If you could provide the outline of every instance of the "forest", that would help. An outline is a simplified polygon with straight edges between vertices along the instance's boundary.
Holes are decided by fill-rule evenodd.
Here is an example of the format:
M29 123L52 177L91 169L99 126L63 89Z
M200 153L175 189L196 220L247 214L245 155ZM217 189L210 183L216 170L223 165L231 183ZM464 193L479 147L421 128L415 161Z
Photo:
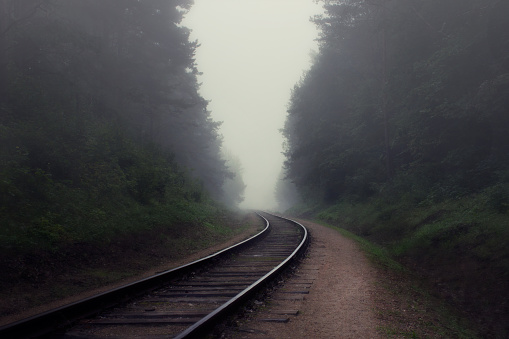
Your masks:
M37 245L58 247L58 243L76 238L102 237L118 227L113 225L91 230L96 225L118 222L136 224L136 216L125 216L136 209L138 214L157 215L169 206L180 206L164 217L171 219L195 205L212 203L212 199L231 204L241 199L243 186L239 184L225 193L222 187L235 179L234 167L228 165L232 160L221 153L221 137L218 131L220 123L213 121L207 108L207 101L198 94L197 70L193 58L197 43L189 40L189 30L178 25L192 1L111 1L98 3L89 1L23 1L1 1L0 58L1 76L0 93L0 153L2 160L0 171L0 187L2 235L0 240L4 246L14 247L20 242L31 242L31 236L47 238L46 244L37 241Z
M190 39L190 31L180 23L193 4L193 0L0 0L0 271L0 301L0 316L11 314L17 309L44 303L41 294L51 275L65 278L69 272L90 267L84 274L97 281L74 283L83 290L105 283L104 255L136 267L134 256L145 255L152 264L166 256L210 246L210 241L228 238L243 228L231 209L243 200L244 185L239 159L223 148L219 122L212 119L207 100L200 95L199 70L193 57L200 44ZM280 207L293 214L340 226L372 242L430 284L438 294L474 319L485 337L507 337L509 333L509 129L509 0L314 0L323 5L324 14L311 18L319 29L319 51L314 55L312 65L293 89L283 130L285 163L276 191ZM51 297L56 300L75 292L53 286Z
M286 178L294 184L304 201L294 212L317 217L325 221L340 225L383 246L390 254L417 270L430 281L442 286L442 292L464 309L475 314L476 320L487 328L486 334L504 337L508 334L509 251L507 245L509 238L509 72L509 2L497 0L321 0L325 13L312 19L320 29L320 48L311 67L293 90L283 134L285 138Z
M189 0L123 0L101 1L63 0L0 0L0 259L2 299L11 303L0 314L43 302L37 299L37 293L51 276L62 276L78 267L100 266L105 253L119 264L133 251L140 256L145 252L152 263L160 255L179 255L193 248L197 249L238 232L223 220L232 213L227 209L242 201L244 185L240 176L238 159L222 150L222 138L219 132L220 123L212 119L205 99L200 96L194 54L198 44L189 38L189 30L179 24L193 2ZM26 296L26 290L17 296L11 292L13 284L22 290L24 286L34 294ZM51 286L54 299L63 298L64 288ZM102 280L107 274L97 268L95 280ZM18 304L7 298L18 297Z

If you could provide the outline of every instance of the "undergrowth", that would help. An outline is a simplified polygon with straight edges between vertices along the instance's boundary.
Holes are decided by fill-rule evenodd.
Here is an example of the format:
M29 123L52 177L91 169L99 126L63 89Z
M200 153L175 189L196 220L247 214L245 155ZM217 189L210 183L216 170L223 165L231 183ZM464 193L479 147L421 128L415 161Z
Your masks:
M320 223L337 231L343 235L356 241L372 263L384 272L386 279L377 282L393 296L390 301L382 300L375 310L383 324L377 328L379 333L388 338L459 338L470 339L478 337L468 324L466 320L444 302L429 292L429 286L419 280L417 275L399 262L391 255L387 249L340 227L321 222ZM391 308L387 309L386 303L392 304ZM379 294L374 299L382 298Z
M185 169L177 164L173 154L152 143L138 143L119 127L105 121L101 123L85 120L72 124L55 113L45 115L22 124L11 122L1 126L3 132L0 136L0 158L4 160L0 166L0 254L11 255L39 250L55 252L74 243L88 242L106 244L125 234L144 232L160 226L176 228L186 225L210 223L219 215L224 212L222 207L210 199L202 184L188 174Z
M509 217L507 199L509 190L503 184L498 184L477 193L440 200L422 200L418 203L404 198L398 199L381 196L364 201L343 201L331 206L315 206L310 209L318 220L342 228L342 233L356 239L374 261L383 266L396 271L409 270L418 275L436 295L466 313L479 327L483 337L504 338L509 334L509 284ZM309 206L305 214L310 215Z

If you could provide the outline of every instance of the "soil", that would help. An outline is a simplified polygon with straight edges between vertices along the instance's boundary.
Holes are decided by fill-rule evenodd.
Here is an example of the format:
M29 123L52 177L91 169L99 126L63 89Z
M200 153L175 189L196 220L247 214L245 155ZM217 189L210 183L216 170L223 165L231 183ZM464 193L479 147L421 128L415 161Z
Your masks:
M339 235L336 231L313 223L302 221L312 235L312 242L306 256L290 278L275 292L270 297L262 309L240 321L237 328L231 328L226 331L225 338L340 338L380 338L376 328L379 324L375 311L375 303L377 272L359 249L356 243Z
M242 317L230 321L219 336L223 338L234 339L244 338L253 339L263 338L267 339L334 338L475 338L473 332L459 332L454 326L456 319L452 321L436 310L443 307L442 302L416 289L415 282L405 274L401 275L387 270L372 263L360 249L356 242L343 236L335 230L308 221L300 220L308 228L312 239L306 256L292 274L284 278L271 294L262 297L251 306L246 309Z
M341 235L337 231L318 224L306 221L301 221L310 231L311 241L307 254L293 271L286 274L272 292L259 298L246 308L240 317L231 319L220 327L215 337L236 339L241 338L279 338L404 338L415 337L438 338L470 338L476 335L460 333L438 310L443 307L440 301L420 292L414 287L414 283L403 276L374 265L360 249L356 242ZM254 227L227 242L151 269L140 275L120 282L39 307L1 319L3 324L44 311L100 292L184 263L205 256L242 239L253 233Z

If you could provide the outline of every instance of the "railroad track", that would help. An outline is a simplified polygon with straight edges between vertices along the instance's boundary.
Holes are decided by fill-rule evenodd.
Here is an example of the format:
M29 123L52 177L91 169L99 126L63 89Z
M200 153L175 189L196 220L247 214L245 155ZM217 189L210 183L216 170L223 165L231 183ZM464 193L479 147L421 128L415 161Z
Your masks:
M205 258L143 280L104 293L16 323L0 328L0 338L24 338L35 337L58 338L127 338L131 337L156 338L200 338L210 332L214 326L236 311L269 283L293 260L303 251L308 241L307 230L297 222L265 213L259 213L267 225L262 232L238 244Z

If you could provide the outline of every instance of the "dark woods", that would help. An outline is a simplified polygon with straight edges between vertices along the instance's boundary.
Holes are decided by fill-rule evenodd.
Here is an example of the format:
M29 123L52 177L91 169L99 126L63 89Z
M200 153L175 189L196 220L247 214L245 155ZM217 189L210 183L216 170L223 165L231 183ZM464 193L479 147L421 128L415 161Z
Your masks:
M509 158L509 22L509 2L496 0L426 0L378 0L371 1L348 0L344 1L323 1L327 13L314 19L321 30L320 49L312 68L294 89L284 133L286 140L287 173L306 198L330 203L343 199L362 200L388 190L396 194L406 194L411 191L416 202L429 198L442 199L477 191L508 177L507 167Z
M190 205L207 202L210 198L237 201L242 192L230 193L226 199L222 192L223 182L233 176L220 154L221 138L218 132L219 123L212 120L205 100L199 95L194 55L198 43L189 41L189 30L179 25L180 21L193 2L186 0L163 0L145 1L127 0L99 1L67 0L0 0L0 221L2 225L2 244L13 248L28 240L36 246L93 237L100 238L109 229L124 230L136 223L160 225L180 219L193 220L200 218L182 215Z
M451 302L470 315L471 323L479 326L482 337L506 338L509 332L508 281L509 199L509 1L498 0L322 0L326 14L313 19L321 30L319 51L310 70L294 88L284 129L287 180L294 183L304 202L296 211L339 225L380 245L393 257L419 273L443 299Z

